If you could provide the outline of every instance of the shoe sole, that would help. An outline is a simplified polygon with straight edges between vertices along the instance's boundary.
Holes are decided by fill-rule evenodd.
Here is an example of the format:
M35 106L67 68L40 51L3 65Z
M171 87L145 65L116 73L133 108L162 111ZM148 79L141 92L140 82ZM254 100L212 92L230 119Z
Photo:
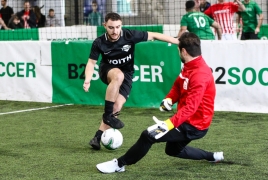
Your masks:
M108 125L112 128L116 129L120 129L124 127L124 123L119 120L117 121L120 122L121 125L119 126L115 126L112 124L104 120L103 121L104 123Z
M98 171L104 174L108 174L120 172L118 173L123 172L125 172L125 170L120 169L119 171L111 172L106 173L108 172L102 172L102 171L97 168L99 167L96 167Z
M96 144L91 144L91 142L89 142L89 145L93 147L92 148L96 150L100 150L101 149L100 146L94 145Z

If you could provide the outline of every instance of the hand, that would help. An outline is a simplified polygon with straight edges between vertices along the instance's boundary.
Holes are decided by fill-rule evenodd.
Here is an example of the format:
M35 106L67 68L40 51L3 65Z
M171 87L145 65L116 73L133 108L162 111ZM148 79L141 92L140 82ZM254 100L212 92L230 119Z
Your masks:
M84 82L83 87L84 91L87 92L88 92L90 86L90 82Z
M165 99L161 102L159 110L162 111L171 111L172 109L172 99L171 98L167 98Z
M256 27L255 32L255 34L258 34L260 32L260 28Z
M165 120L167 121L162 121L158 120L155 116L153 116L153 120L154 120L156 124L153 125L147 128L148 134L153 138L158 139L165 135L168 131L174 128L174 126L170 120L170 119Z

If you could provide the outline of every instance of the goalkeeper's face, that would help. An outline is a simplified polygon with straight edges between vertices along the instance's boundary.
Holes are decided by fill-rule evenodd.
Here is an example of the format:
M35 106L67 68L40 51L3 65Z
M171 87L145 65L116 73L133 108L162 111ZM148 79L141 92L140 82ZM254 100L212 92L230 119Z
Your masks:
M121 20L111 21L113 20L108 20L104 25L105 28L107 32L108 36L111 41L115 41L119 39L121 31L122 26L122 22Z

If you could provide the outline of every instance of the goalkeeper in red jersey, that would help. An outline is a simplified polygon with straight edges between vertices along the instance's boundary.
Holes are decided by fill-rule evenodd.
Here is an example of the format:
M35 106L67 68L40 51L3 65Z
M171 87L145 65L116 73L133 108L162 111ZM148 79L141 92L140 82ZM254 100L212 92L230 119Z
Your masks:
M178 104L178 111L171 118L164 121L161 121L154 117L153 118L156 124L152 125L142 132L136 143L122 156L117 159L98 164L97 163L97 168L100 172L104 173L125 172L125 165L131 165L136 163L144 157L154 143L166 142L166 146L165 151L167 155L179 158L197 160L206 160L212 162L222 161L224 159L223 152L211 152L188 146L189 143L193 140L199 139L205 136L212 121L214 110L214 101L216 93L214 79L211 70L201 55L201 46L199 37L193 33L185 32L179 39L179 43L178 47L182 61L184 66L170 91L160 105L160 110L172 110L171 106L177 102Z

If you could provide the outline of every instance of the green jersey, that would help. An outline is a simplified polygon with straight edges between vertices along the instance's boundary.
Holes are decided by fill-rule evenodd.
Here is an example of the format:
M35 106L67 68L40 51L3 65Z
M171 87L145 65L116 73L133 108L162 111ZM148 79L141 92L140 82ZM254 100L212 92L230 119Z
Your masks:
M102 24L102 15L98 12L93 12L91 13L90 13L88 17L88 21L91 26L101 26Z
M243 3L246 9L245 11L237 13L241 15L243 24L243 32L254 32L256 27L258 23L257 16L258 15L262 14L262 11L259 6L255 1L250 0L250 1L247 5L243 0L242 4Z
M193 33L197 35L200 39L207 40L214 40L215 38L215 37L210 27L213 23L215 21L203 13L201 12L188 12L187 14L183 15L180 25L182 26L186 26L188 31Z

